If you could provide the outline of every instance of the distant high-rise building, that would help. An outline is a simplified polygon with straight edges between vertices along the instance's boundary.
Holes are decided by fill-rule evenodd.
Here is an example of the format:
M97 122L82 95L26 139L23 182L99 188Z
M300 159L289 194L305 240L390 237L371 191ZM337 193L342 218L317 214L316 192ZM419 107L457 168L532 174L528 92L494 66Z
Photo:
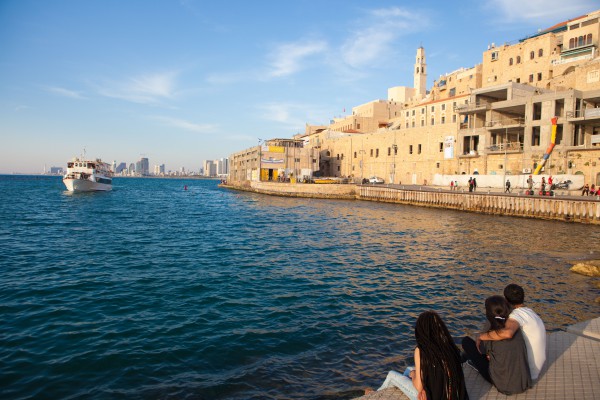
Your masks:
M228 158L222 158L216 162L216 168L217 166L216 174L220 176L223 175L227 175L229 172L229 167Z
M217 164L212 160L206 160L204 163L204 176L212 177L217 175Z
M63 167L51 167L50 169L50 173L53 174L64 174L64 170Z
M137 176L138 175L145 176L149 175L149 162L148 158L143 157L137 162L136 163L135 171Z
M160 164L162 165L155 165L154 168L154 175L158 175L161 176L165 175L165 164Z
M136 164L132 163L130 163L128 172L130 176L131 175L134 175L136 172Z
M122 171L126 169L126 164L125 162L121 162L114 170L115 173L118 174L122 173Z

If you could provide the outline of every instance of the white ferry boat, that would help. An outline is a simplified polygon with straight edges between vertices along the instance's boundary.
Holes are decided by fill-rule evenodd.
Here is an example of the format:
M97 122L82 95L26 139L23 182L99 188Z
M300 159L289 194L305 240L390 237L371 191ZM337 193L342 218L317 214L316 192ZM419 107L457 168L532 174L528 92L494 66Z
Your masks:
M76 157L67 163L67 171L62 180L68 191L75 192L98 191L108 191L112 190L112 179L113 173L109 164L103 162L99 159L93 160L85 160L84 157L80 158Z

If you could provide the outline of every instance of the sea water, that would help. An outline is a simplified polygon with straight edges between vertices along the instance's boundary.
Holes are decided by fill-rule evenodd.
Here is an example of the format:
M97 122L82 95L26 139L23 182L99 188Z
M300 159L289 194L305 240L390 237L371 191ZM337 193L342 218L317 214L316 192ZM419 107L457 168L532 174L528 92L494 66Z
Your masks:
M501 294L504 285L515 281L526 289L526 303L539 313L550 332L598 315L593 279L568 272L570 260L600 257L600 230L597 226L493 216L370 202L282 198L220 189L215 180L115 178L113 192L73 194L66 192L59 177L0 176L0 398L5 399L47 398L58 399L328 399L357 397L365 386L378 387L389 369L401 369L412 362L415 318L424 310L438 310L456 338L478 329L483 318L483 300L491 294Z

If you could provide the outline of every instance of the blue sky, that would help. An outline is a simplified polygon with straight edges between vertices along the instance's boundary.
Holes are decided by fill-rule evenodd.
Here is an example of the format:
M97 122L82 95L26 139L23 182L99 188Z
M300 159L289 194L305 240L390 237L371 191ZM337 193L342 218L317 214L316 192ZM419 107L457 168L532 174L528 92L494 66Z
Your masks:
M442 74L478 64L489 43L512 42L551 25L597 9L597 1L485 0L474 1L308 0L285 1L127 0L0 0L0 173L40 173L45 166L65 166L67 160L86 149L88 156L131 163L145 155L152 165L164 163L168 170L198 170L205 159L217 159L257 144L259 138L289 137L304 130L305 123L325 124L332 118L350 113L352 107L376 99L386 99L388 87L411 86L416 48L422 45L426 51L428 70L428 88Z

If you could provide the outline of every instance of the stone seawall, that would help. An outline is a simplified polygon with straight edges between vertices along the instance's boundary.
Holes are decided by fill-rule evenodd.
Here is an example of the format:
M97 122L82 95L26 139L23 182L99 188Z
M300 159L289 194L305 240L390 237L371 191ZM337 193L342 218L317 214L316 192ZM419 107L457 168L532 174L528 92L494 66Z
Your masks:
M314 184L292 183L264 182L260 182L250 182L221 184L222 187L259 193L273 195L291 197L319 198L336 199L343 199L356 200L357 188L354 184Z
M269 182L246 182L237 184L220 184L221 187L277 196L332 199L362 200L395 203L482 213L489 214L592 224L600 224L600 201L582 198L527 196L504 195L500 193L471 193L398 188L374 185L367 185L357 186L349 184L300 184Z
M357 198L363 200L397 203L439 208L452 209L489 214L505 215L541 219L566 221L593 224L600 224L600 201L575 198L576 199L533 196L507 196L500 194L484 194L444 192L412 190L406 190L384 187L360 186Z

